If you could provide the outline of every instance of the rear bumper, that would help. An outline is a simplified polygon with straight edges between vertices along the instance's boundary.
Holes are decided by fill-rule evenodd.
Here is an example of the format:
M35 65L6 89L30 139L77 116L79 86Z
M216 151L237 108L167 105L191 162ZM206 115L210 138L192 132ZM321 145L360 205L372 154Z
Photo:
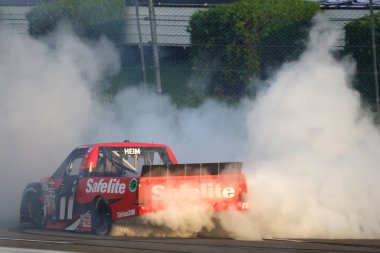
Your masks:
M246 211L250 208L248 202L243 201L239 201L239 202L226 203L222 203L210 204L209 209L206 210L209 211L219 212L231 210L242 211ZM160 211L165 211L165 207L155 207L142 205L138 205L138 214L140 215L144 215Z

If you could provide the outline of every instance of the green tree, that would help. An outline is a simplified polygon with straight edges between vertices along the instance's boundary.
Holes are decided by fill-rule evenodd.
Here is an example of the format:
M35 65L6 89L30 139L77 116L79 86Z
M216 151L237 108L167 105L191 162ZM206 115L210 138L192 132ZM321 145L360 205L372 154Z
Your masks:
M98 38L102 33L115 42L121 42L122 40L124 17L124 0L57 0L52 2L48 2L40 1L38 5L29 12L26 17L29 22L29 34L36 37L46 34L54 30L59 22L63 21L67 21L71 23L75 32L80 36L90 38Z
M195 13L191 19L189 29L196 67L211 78L208 89L209 94L220 97L228 97L235 100L245 95L253 78L265 78L268 71L282 63L293 58L303 50L303 40L307 35L307 29L310 25L310 20L319 10L319 4L314 2L307 2L303 0L241 0L235 3L219 6Z
M357 64L356 68L357 72L354 82L354 88L360 92L362 100L370 106L375 106L376 100L374 77L373 70L374 70L373 61L372 39L371 34L371 21L368 15L355 20L345 25L345 42L344 53L353 57ZM380 12L375 15L375 33L377 45L379 45L380 39ZM380 60L378 56L377 61L377 65L380 66ZM377 46L377 55L379 55L380 50Z

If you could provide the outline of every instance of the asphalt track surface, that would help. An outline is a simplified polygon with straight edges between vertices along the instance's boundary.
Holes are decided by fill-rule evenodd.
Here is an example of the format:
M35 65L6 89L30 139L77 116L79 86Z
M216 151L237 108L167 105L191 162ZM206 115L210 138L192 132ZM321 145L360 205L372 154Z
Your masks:
M205 252L209 253L218 252L230 252L234 253L247 252L263 252L267 253L280 252L310 253L327 252L343 252L348 253L371 252L380 252L380 240L289 240L283 239L255 241L243 241L227 239L205 238L170 238L116 237L101 237L93 235L51 230L11 228L0 228L0 253L5 247L74 252L89 252L93 253L102 252L122 252L126 253L131 252L178 252L182 253L195 252Z

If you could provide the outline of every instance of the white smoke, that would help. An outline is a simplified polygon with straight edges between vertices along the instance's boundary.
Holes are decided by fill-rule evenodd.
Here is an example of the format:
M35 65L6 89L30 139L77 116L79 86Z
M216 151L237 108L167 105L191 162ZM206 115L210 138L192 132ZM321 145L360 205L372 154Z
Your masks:
M107 76L116 73L120 67L119 57L113 45L103 38L98 41L84 41L77 38L67 26L61 25L56 32L42 39L34 39L26 35L17 34L9 30L0 31L0 113L2 117L0 124L0 167L2 172L0 185L1 201L6 204L0 206L0 223L17 222L21 192L26 183L35 181L42 177L50 176L73 148L81 144L105 141L121 141L125 139L136 141L159 142L169 144L182 162L201 161L205 162L218 160L222 156L221 160L228 161L238 156L243 157L240 147L245 138L244 125L244 114L235 112L239 110L244 111L247 106L243 105L233 109L209 100L201 108L179 110L164 96L159 97L153 93L136 88L127 89L117 95L113 103L107 104L97 97L97 89Z
M360 104L359 94L350 87L354 64L348 60L338 61L332 56L333 47L340 35L338 31L332 30L320 15L315 20L315 24L311 31L307 50L297 61L284 65L273 79L270 88L260 96L253 105L248 117L249 144L250 148L249 166L250 200L251 210L247 215L251 223L246 229L235 229L235 236L253 239L273 237L289 238L380 238L380 203L378 197L380 193L379 181L380 177L380 131L374 126L372 116L363 110ZM235 215L237 220L243 220L248 218Z
M173 150L180 162L191 162L200 161L204 162L229 161L244 158L243 147L246 137L246 131L243 123L246 118L246 113L248 109L248 103L244 103L232 108L225 104L218 103L211 100L206 102L198 108L178 109L173 105L168 97L164 96L159 96L151 92L136 88L129 88L116 95L114 103L109 106L107 111L109 119L98 122L95 135L105 138L118 140L129 139L133 141L159 142L168 144Z
M92 91L103 78L106 72L117 72L119 67L118 54L111 44L104 38L90 45L84 43L74 36L68 27L62 25L57 32L42 40L38 40L9 31L0 31L0 113L1 117L0 126L0 159L1 177L0 188L1 196L0 217L1 221L17 220L18 208L20 202L21 192L26 183L34 181L43 176L50 176L72 148L86 141L83 136L86 131L91 128L95 119L94 112L98 111L98 105L94 101Z
M176 183L168 181L175 184L172 186L166 186L165 190L159 196L155 196L151 201L150 204L158 209L158 211L149 213L143 216L140 223L144 225L142 229L136 228L130 229L130 226L116 226L113 230L113 235L142 236L171 237L195 237L202 232L209 232L215 228L214 219L214 214L210 208L208 202L202 199L198 191L199 187L198 182L192 186L188 181L179 188Z

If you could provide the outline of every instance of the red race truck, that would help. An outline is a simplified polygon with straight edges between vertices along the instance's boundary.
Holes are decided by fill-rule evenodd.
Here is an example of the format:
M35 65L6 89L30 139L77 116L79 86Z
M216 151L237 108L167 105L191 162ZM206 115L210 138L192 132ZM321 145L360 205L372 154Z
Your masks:
M87 232L93 232L99 235L106 235L110 233L114 220L137 218L143 215L165 209L167 198L173 195L185 197L190 195L195 196L202 202L207 204L207 208L214 211L233 210L246 210L248 206L245 200L247 190L245 178L242 172L242 163L235 162L227 163L179 164L173 153L167 145L146 143L126 142L102 143L82 146L75 148L50 177L42 178L37 182L28 184L23 192L20 208L20 225L26 226Z

